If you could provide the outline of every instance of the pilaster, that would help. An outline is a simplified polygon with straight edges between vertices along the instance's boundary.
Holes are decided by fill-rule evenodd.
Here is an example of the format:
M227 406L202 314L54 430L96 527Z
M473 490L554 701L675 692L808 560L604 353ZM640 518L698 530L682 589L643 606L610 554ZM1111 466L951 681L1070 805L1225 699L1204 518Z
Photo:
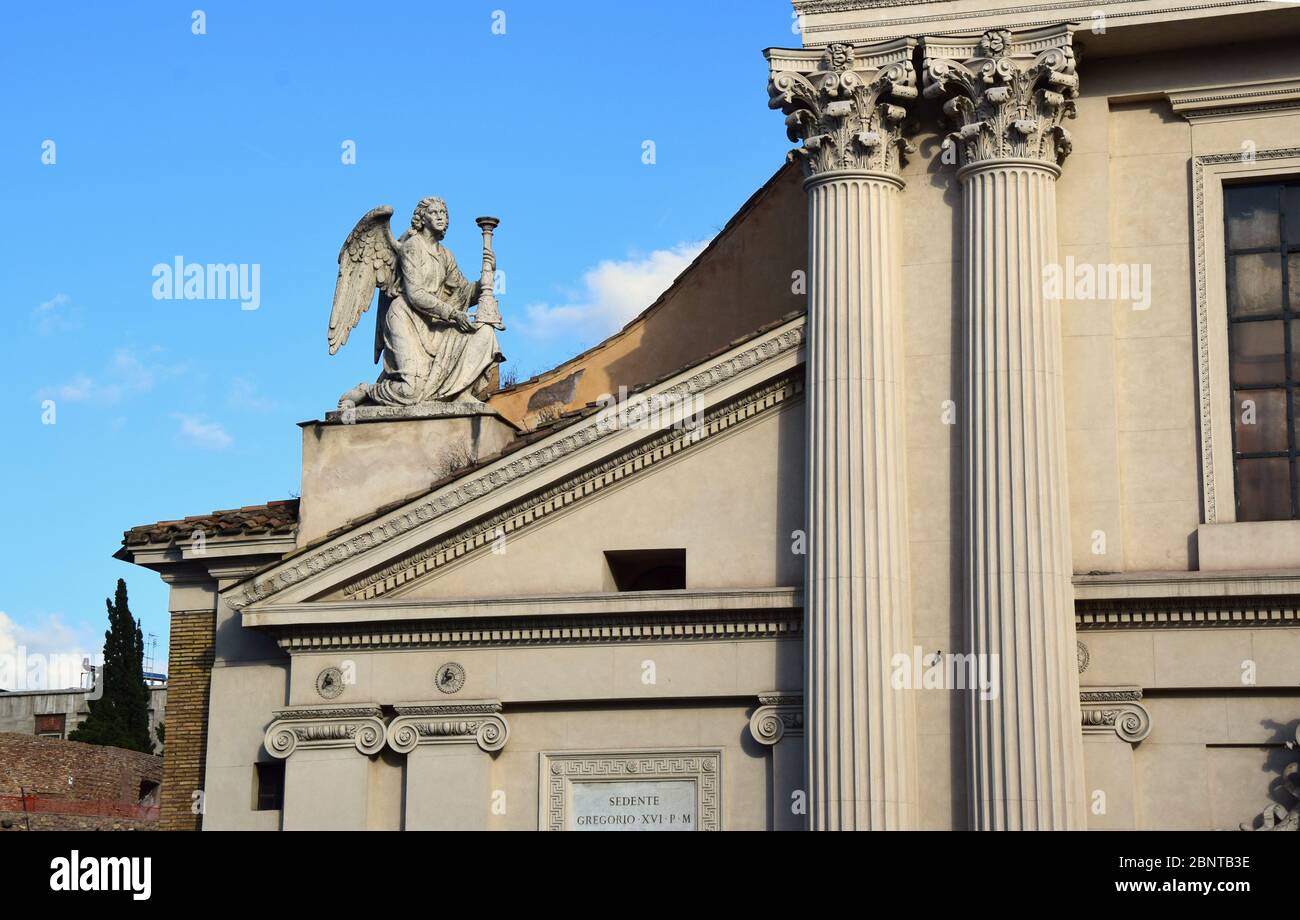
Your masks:
M325 705L299 707L276 711L264 739L265 750L274 757L286 760L282 825L283 830L366 830L368 816L369 756L378 753L385 744L385 726L380 708L372 705L346 706Z
M759 706L752 715L749 724L751 735L758 743L770 748L772 769L772 829L779 831L803 830L804 821L801 812L795 808L797 797L803 789L804 761L804 708L802 694L776 691L759 695Z
M406 776L404 828L408 830L487 830L492 804L492 755L506 746L510 726L500 714L502 707L498 700L447 703L408 703L395 706L397 715L387 727L388 744L395 752L406 755Z

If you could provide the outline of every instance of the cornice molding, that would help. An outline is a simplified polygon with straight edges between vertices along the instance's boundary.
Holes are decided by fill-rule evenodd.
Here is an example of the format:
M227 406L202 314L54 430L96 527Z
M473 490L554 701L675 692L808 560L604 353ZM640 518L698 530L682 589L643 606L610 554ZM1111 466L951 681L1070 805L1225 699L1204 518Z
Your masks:
M902 155L915 150L901 135L907 112L906 106L918 97L915 71L911 60L916 39L906 37L892 42L860 46L834 42L821 52L798 49L767 49L764 53L769 63L769 107L785 113L788 140L802 145L789 153L788 158L801 164L805 177L848 171L884 173L896 177L900 171Z
M922 40L924 93L927 98L944 99L943 112L958 128L944 140L944 147L955 146L960 155L960 166L967 167L1005 160L1027 160L1058 167L1070 153L1073 141L1061 122L1075 116L1074 99L1079 92L1070 24L1025 31L991 30L978 37L928 37Z
M1047 22L1090 20L1096 10L1103 10L1111 27L1126 20L1148 21L1155 17L1173 14L1191 13L1246 6L1268 9L1277 7L1264 0L1214 0L1198 3L1185 2L1156 7L1134 0L1056 0L1056 2L1031 3L1008 7L993 6L965 11L951 10L906 16L897 14L872 20L812 23L805 24L801 30L805 36L831 32L838 33L852 32L870 34L874 40L890 40L898 36L924 33L934 35L965 35L991 21L1010 16L1024 16L1028 18L1008 22L998 21L998 27L1011 29L1040 27ZM851 0L839 0L846 5L836 9L798 8L804 16L864 9L864 4L856 4ZM937 6L950 0L891 0L883 0L882 6ZM827 42L808 39L804 45L810 49L823 47ZM879 34L883 25L899 29L895 34ZM949 30L941 27L945 22L953 25Z
M1171 90L1164 92L1174 112L1191 122L1248 117L1271 111L1286 111L1300 108L1300 79L1286 79Z
M803 605L802 589L794 586L696 589L636 592L570 592L554 594L477 598L434 598L305 602L297 604L270 604L243 611L244 626L279 628L294 626L313 626L406 623L409 629L435 621L441 626L446 622L489 619L514 619L520 622L544 623L558 617L587 616L613 618L632 616L686 613L752 612L771 610L797 610Z
M398 754L408 754L420 745L475 743L484 752L492 753L503 749L509 737L509 725L501 715L502 705L498 700L451 703L405 703L394 706L397 714L388 725L386 737L388 746Z
M846 12L855 12L867 9L885 8L912 5L940 6L944 3L951 3L955 0L791 0L795 11L801 14L816 14Z
M275 711L273 721L264 734L264 747L270 755L279 759L286 759L299 749L340 748L354 747L358 752L367 755L376 754L385 744L385 727L381 710L375 706L360 706L350 707L328 706L324 707L300 707Z
M413 531L473 501L484 497L627 428L627 406L616 411L600 412L510 456L323 545L290 558L265 573L234 587L224 597L235 610L264 600ZM803 318L798 318L706 365L699 366L674 384L641 394L637 398L700 396L742 374L801 347L804 341Z
M802 694L797 692L774 691L758 696L760 704L751 717L749 724L751 734L756 741L767 746L774 746L787 736L800 738L804 732L804 711Z
M1211 603L1213 598L1251 598L1266 605L1278 598L1286 600L1290 595L1300 596L1300 572L1252 571L1192 571L1135 574L1117 573L1102 575L1076 575L1072 578L1076 601L1108 601L1136 604L1185 599L1203 604Z
M1081 721L1084 734L1114 734L1121 740L1135 744L1146 738L1152 728L1150 714L1142 703L1142 690L1136 686L1080 688Z

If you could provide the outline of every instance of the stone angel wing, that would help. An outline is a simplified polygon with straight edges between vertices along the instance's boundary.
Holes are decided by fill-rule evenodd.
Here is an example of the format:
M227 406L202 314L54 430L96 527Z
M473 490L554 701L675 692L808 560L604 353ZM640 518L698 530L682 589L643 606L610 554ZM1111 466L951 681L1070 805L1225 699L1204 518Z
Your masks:
M379 291L380 313L378 317L374 360L378 362L382 348L382 325L389 302L401 294L401 277L397 245L392 235L389 222L394 210L389 206L380 206L369 211L356 225L343 244L338 259L339 268L328 331L329 351L332 356L346 343L350 334L373 301L376 287Z

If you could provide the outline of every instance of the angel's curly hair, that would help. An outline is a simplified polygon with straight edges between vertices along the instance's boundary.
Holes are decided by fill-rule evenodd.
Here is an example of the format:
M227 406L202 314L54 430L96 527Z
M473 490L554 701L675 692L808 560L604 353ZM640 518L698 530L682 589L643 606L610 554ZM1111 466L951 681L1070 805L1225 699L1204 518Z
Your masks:
M431 212L435 205L439 205L449 213L446 203L441 197L426 197L419 201L412 215L411 222L412 229L418 232L427 225L431 225Z

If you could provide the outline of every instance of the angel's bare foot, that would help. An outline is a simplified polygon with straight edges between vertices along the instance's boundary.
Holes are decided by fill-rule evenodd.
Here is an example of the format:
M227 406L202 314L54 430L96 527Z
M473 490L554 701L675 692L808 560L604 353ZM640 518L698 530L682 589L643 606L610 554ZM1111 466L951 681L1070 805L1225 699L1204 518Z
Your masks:
M354 408L358 404L364 401L369 397L370 385L363 382L357 385L343 394L338 401L338 409L343 410Z

